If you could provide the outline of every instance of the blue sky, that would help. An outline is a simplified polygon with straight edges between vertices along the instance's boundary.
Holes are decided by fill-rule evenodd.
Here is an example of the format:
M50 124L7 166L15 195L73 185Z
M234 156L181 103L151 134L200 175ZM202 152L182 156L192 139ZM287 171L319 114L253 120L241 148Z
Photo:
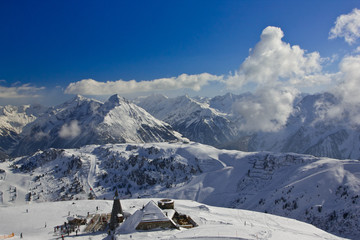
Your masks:
M278 27L283 33L282 41L291 46L298 45L306 54L316 52L320 55L321 74L332 73L339 71L338 65L344 57L352 54L357 45L347 43L341 36L329 40L329 33L339 15L350 14L354 8L360 8L360 1L341 0L312 1L308 0L294 1L270 0L198 1L0 1L0 75L2 92L14 92L13 96L6 94L0 94L0 104L34 101L41 102L46 99L47 103L58 103L76 93L103 98L113 92L96 93L84 90L85 84L134 80L142 84L127 93L125 88L118 92L122 95L145 95L154 91L158 87L172 79L183 84L171 84L162 90L173 94L214 95L223 94L230 90L239 93L246 91L254 84L252 79L233 88L235 80L231 84L223 83L238 70L249 56L249 49L254 49L260 38L263 30L270 26ZM152 86L147 86L145 81L153 81L157 79L166 79ZM200 87L190 87L193 78ZM94 82L78 83L83 79L90 79ZM287 77L287 74L276 76L281 79ZM72 83L80 84L70 89ZM255 85L259 85L259 80L255 80ZM120 87L127 88L122 82ZM148 90L137 92L141 88ZM18 93L18 98L12 97ZM321 90L322 86L315 87Z

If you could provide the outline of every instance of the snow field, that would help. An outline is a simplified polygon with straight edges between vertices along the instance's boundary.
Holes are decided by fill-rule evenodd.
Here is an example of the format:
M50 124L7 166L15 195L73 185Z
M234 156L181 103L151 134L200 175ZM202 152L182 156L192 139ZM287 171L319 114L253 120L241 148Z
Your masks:
M202 204L194 201L184 200L175 200L175 209L179 212L191 216L199 226L191 229L169 230L160 229L152 231L136 231L131 233L123 234L121 232L117 235L118 239L231 239L301 239L305 240L322 239L342 239L325 232L311 225L294 220L267 214L254 212L243 210L214 207ZM0 234L8 234L15 233L14 239L20 239L20 233L23 233L23 239L58 239L60 236L55 232L53 227L64 224L70 212L70 216L78 215L83 216L96 213L110 213L112 206L112 201L100 200L82 200L80 201L72 201L37 203L4 207L0 208ZM123 209L128 212L133 213L151 200L157 201L159 199L128 199L121 201ZM106 239L107 234L103 232L95 233L86 233L80 232L78 236L70 235L71 239Z

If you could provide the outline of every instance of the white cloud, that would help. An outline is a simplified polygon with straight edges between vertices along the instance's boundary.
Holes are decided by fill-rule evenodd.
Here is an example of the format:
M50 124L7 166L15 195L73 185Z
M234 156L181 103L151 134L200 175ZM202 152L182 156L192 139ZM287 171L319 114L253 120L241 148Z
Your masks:
M3 98L9 99L24 98L35 98L41 96L37 93L40 91L46 89L43 87L39 87L41 88L31 86L28 84L24 84L20 86L16 86L8 87L0 86L0 99Z
M355 8L351 13L342 15L337 18L335 22L335 26L330 30L329 35L329 39L333 39L339 37L343 37L348 44L354 44L356 41L360 36L360 10Z
M344 57L339 66L340 70L339 76L340 82L332 91L339 101L338 103L330 107L327 113L327 117L334 119L341 119L348 118L351 124L360 125L360 107L359 109L360 101L360 54L355 56L350 56Z
M297 45L291 46L289 44L282 41L284 35L281 28L269 26L263 30L260 41L256 45L250 52L250 54L242 64L239 71L232 76L228 77L227 82L229 88L237 87L238 89L247 83L254 83L260 85L275 85L279 83L295 84L299 86L313 84L319 84L321 83L312 80L308 82L312 75L320 74L321 70L321 62L322 60L318 52L307 53L298 46Z
M296 45L292 45L282 41L284 34L280 28L269 26L263 30L260 41L250 50L249 55L241 65L238 71L232 74L225 76L217 76L206 73L195 75L191 75L183 74L177 77L157 79L150 81L125 81L121 80L117 81L99 82L92 79L86 79L72 83L66 88L65 93L72 94L97 95L109 95L117 93L124 94L162 90L190 89L197 91L210 83L225 83L229 89L234 90L250 85L254 88L254 93L251 97L244 99L234 105L234 111L238 113L242 116L244 121L241 126L242 129L248 131L276 131L285 125L287 120L293 109L293 102L299 91L298 88L327 84L333 79L333 75L329 74L323 74L321 65L324 61L317 52L308 53Z
M47 137L50 135L42 131L39 132L37 132L34 136L35 140L38 141L42 140L42 139Z
M173 90L186 88L198 91L204 86L213 81L222 81L223 77L219 76L213 75L206 73L194 75L182 74L177 77L156 79L149 81L140 81L138 82L134 80L129 81L125 81L121 80L115 81L99 82L95 80L91 79L85 79L71 84L66 88L65 93L70 94L97 95L109 95L118 93L119 94L125 94L143 92L148 92L160 90Z
M239 102L235 103L233 107L234 111L241 115L244 121L243 121L239 129L246 131L261 131L268 132L277 131L285 125L289 116L293 110L293 102L298 92L296 89L287 87L271 88L265 86L258 89L254 94Z
M318 52L307 53L298 46L293 46L282 41L284 34L280 28L269 26L262 31L261 39L251 51L249 55L241 65L238 71L226 78L226 83L229 88L240 88L247 84L254 85L255 91L253 95L240 101L233 106L234 111L238 113L242 116L244 121L240 127L242 130L251 131L277 131L285 125L289 116L293 110L293 102L298 92L297 88L322 84L327 83L331 80L331 75L321 74L321 66L322 60Z
M354 53L360 53L360 46L358 46L354 51Z
M62 138L74 138L80 135L81 131L81 129L79 125L77 120L74 120L69 123L71 124L64 124L61 128L59 132L59 136Z

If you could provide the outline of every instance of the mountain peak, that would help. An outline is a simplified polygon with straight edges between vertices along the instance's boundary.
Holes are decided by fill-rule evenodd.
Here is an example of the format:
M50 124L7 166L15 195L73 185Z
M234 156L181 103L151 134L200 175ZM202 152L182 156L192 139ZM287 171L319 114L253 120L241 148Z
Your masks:
M75 96L69 100L59 106L68 106L74 104L80 103L85 101L88 100L89 100L89 99L81 95L77 95Z
M117 94L113 95L106 101L108 102L116 104L120 104L122 102L127 102L127 100L119 95Z
M87 98L84 97L84 96L77 94L74 98L69 101L71 101L75 102L76 101L83 101L87 99Z
M117 106L119 106L123 104L129 104L129 101L126 99L117 94L113 95L104 103L104 109L108 109L106 110L112 109Z

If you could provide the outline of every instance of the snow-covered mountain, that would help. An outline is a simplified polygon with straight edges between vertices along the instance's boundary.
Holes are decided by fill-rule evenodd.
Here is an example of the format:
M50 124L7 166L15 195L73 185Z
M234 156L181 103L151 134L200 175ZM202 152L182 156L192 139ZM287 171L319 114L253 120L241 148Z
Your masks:
M221 147L225 144L233 140L237 135L237 125L230 121L227 113L222 112L210 106L206 98L201 101L191 98L188 96L182 96L174 98L169 98L163 95L151 95L153 96L135 99L136 104L140 106L157 118L171 125L174 129L182 134L190 140L214 146ZM224 110L228 108L228 106L224 106Z
M89 144L122 143L127 142L148 142L177 141L183 138L167 124L153 117L143 109L115 94L104 103L79 96L56 107L51 108L34 121L24 127L20 137L20 141L16 145L12 154L18 156L33 153L39 149L46 149L51 147L62 148L69 148L80 147Z
M255 153L248 153L232 150L221 150L197 143L147 143L145 144L122 144L92 145L76 149L51 149L39 152L30 157L22 157L10 162L0 163L3 181L0 181L1 204L10 205L27 200L36 202L96 198L112 198L114 190L118 189L122 198L162 197L180 199L188 199L215 206L237 208L269 213L292 218L310 223L320 228L344 237L359 238L360 194L360 162L356 160L340 160L315 157L308 155L263 152Z
M188 96L169 98L162 95L155 95L136 99L134 104L118 96L113 96L105 103L79 96L61 105L51 108L45 112L45 108L40 106L24 106L18 107L10 106L0 107L0 159L4 159L8 153L17 156L32 153L39 149L45 149L49 147L71 148L92 144L117 143L124 142L148 142L171 141L181 138L176 131L192 141L208 144L220 148L250 151L294 152L343 159L360 159L360 149L359 145L360 133L359 125L349 123L349 118L346 114L335 119L324 117L329 109L339 103L338 99L328 93L309 95L302 95L294 102L294 110L289 117L285 126L277 132L247 132L241 131L241 125L244 118L233 110L233 106L241 103L244 98L248 97L251 93L237 95L229 94L212 98L192 98Z
M249 151L253 151L264 150L280 152L293 152L309 154L316 156L323 156L340 159L360 159L360 126L349 123L351 122L347 116L338 116L338 119L323 117L330 108L338 104L338 100L332 95L328 93L322 93L324 94L307 95L295 106L293 114L290 116L286 125L281 131L272 133L257 133L249 142Z
M41 115L48 109L40 105L32 105L14 106L8 105L6 106L0 106L0 159L2 159L1 152L5 155L10 153L13 147L19 139L18 140L19 135L22 131L23 127L37 119Z
M174 98L170 98L160 95L154 95L144 98L140 98L134 101L156 117L170 124L176 130L191 140L221 148L250 151L294 152L341 159L360 159L360 149L359 145L360 133L359 125L351 124L346 114L335 119L330 119L324 116L329 109L340 102L331 93L325 93L310 95L300 95L294 103L294 110L289 117L285 126L277 132L259 132L240 131L244 118L233 110L234 104L242 104L242 100L252 93L237 95L229 93L223 96L217 96L213 98L192 98L185 96Z

